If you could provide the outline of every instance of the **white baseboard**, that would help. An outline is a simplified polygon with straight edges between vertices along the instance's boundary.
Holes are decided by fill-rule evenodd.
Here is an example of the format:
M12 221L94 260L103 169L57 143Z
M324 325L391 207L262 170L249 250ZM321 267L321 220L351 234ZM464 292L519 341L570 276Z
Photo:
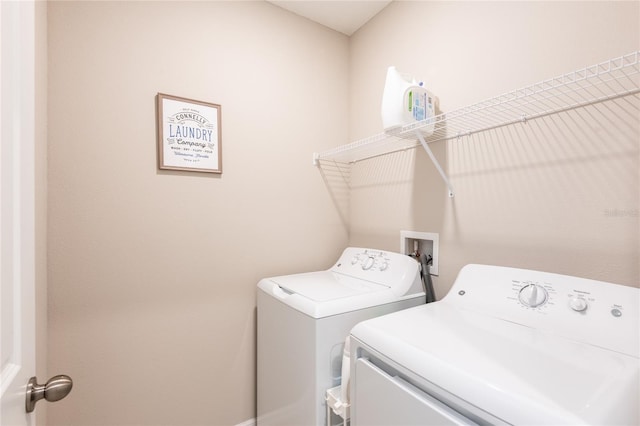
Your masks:
M256 419L254 418L250 419L249 419L235 426L256 426Z

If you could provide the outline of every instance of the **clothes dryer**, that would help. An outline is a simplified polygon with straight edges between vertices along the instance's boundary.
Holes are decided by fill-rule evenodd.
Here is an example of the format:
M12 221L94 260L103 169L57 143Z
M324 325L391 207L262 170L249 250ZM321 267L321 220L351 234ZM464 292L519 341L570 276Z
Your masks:
M318 426L326 424L325 391L340 384L344 342L352 327L360 321L425 303L425 296L417 262L408 256L379 250L349 247L345 250L333 267L328 270L262 279L258 284L257 296L257 422L259 426L275 425Z
M640 348L639 289L604 282L529 270L481 265L467 265L461 271L448 295L440 301L361 322L351 330L351 426L476 424L587 425L636 425L640 423Z

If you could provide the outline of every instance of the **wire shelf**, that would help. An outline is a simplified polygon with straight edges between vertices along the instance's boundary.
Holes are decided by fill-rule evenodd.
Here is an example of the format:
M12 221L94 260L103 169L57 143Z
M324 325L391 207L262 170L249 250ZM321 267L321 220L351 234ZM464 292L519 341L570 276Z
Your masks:
M488 99L475 104L404 126L391 133L382 133L314 155L314 164L318 165L321 160L329 160L342 163L352 163L378 156L407 149L412 149L421 144L417 133L426 128L433 127L433 133L425 139L427 143L456 138L577 108L626 96L640 93L640 50L632 53L590 66Z

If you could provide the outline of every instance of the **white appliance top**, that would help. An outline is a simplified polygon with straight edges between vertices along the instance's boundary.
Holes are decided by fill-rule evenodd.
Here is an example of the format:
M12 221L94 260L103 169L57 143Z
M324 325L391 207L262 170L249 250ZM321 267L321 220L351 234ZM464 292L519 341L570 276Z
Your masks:
M443 390L508 423L515 424L638 424L640 420L640 346L639 289L579 278L519 269L467 264L462 270L448 295L440 301L365 321L355 326L351 333L356 339L423 379L430 389Z
M259 289L276 297L283 302L306 314L315 318L320 318L410 298L424 296L417 262L406 255L372 249L349 247L342 254L333 267L328 270L267 278L262 280L258 284Z

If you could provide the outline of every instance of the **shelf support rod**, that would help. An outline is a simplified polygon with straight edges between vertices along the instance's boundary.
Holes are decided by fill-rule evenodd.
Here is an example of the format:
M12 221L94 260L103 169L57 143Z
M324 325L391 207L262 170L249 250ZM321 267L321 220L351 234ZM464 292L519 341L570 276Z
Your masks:
M424 149L427 153L431 160L447 186L448 190L449 197L453 197L454 195L453 189L449 180L433 153L426 142L420 130L418 128L415 132L420 142Z

